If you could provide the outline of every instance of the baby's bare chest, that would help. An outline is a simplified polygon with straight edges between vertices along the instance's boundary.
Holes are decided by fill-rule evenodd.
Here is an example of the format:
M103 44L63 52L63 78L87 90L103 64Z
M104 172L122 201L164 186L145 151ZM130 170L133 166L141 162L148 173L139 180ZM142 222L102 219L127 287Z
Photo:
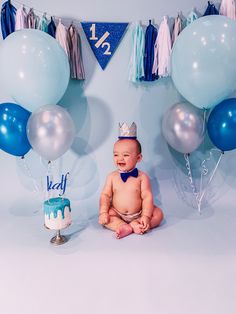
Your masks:
M116 178L113 182L113 193L120 192L122 192L126 194L129 193L140 193L141 191L141 181L139 178L135 178L131 177L125 182L124 182L118 178Z

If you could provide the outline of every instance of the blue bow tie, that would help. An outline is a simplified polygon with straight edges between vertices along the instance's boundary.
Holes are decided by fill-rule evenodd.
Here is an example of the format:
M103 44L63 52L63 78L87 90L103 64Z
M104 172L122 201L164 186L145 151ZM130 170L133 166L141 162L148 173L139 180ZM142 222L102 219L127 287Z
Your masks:
M132 171L128 172L120 173L121 179L124 181L122 182L126 182L129 177L131 176L137 178L138 176L138 169L136 168L135 167Z

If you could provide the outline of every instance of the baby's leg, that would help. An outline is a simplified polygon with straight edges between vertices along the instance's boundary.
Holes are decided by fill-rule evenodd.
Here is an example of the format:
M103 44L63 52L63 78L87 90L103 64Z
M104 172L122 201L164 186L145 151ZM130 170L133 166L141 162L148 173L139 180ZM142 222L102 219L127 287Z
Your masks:
M163 213L161 209L154 205L153 215L150 222L150 228L154 228L160 225L160 224L164 217Z
M131 226L121 219L119 215L111 208L109 211L110 220L108 224L105 225L105 227L111 230L116 232L116 237L119 239L124 237L132 233L133 232L133 228L132 230Z
M150 221L150 227L149 229L144 231L144 228L141 222L140 223L140 218L133 220L130 224L133 229L134 233L138 234L142 234L152 228L156 227L160 224L163 219L163 213L161 209L154 205L154 208L152 217Z
M134 233L138 234L142 234L144 233L143 231L143 227L141 223L140 222L139 218L137 219L136 219L130 222L130 226L131 226L134 232Z

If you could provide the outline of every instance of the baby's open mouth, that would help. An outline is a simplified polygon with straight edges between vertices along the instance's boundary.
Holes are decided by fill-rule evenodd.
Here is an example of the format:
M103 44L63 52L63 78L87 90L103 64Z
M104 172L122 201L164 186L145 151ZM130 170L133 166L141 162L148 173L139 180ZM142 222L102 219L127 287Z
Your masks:
M119 165L121 167L127 165L124 163L118 163L118 167Z

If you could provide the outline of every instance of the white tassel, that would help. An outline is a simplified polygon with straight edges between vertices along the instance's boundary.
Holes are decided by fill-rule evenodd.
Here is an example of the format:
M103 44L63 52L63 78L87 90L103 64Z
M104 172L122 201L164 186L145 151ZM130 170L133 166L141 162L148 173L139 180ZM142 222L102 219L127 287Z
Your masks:
M222 15L227 16L227 17L232 19L234 20L236 19L235 0L222 0L220 7L220 9L219 13Z
M182 25L180 17L178 16L179 17L175 18L175 21L172 34L172 47L173 45L181 31L182 31Z
M65 52L66 52L67 56L69 56L69 48L67 38L67 31L66 27L62 24L61 19L59 19L59 22L56 29L56 39L60 45L61 45Z
M27 13L23 5L22 5L17 9L16 13L15 22L15 30L18 30L27 28Z
M170 31L167 19L167 17L164 17L163 20L160 25L155 45L155 57L153 67L153 73L156 73L156 66L158 69L158 75L161 77L166 77L170 75L170 64L171 44L171 40Z

